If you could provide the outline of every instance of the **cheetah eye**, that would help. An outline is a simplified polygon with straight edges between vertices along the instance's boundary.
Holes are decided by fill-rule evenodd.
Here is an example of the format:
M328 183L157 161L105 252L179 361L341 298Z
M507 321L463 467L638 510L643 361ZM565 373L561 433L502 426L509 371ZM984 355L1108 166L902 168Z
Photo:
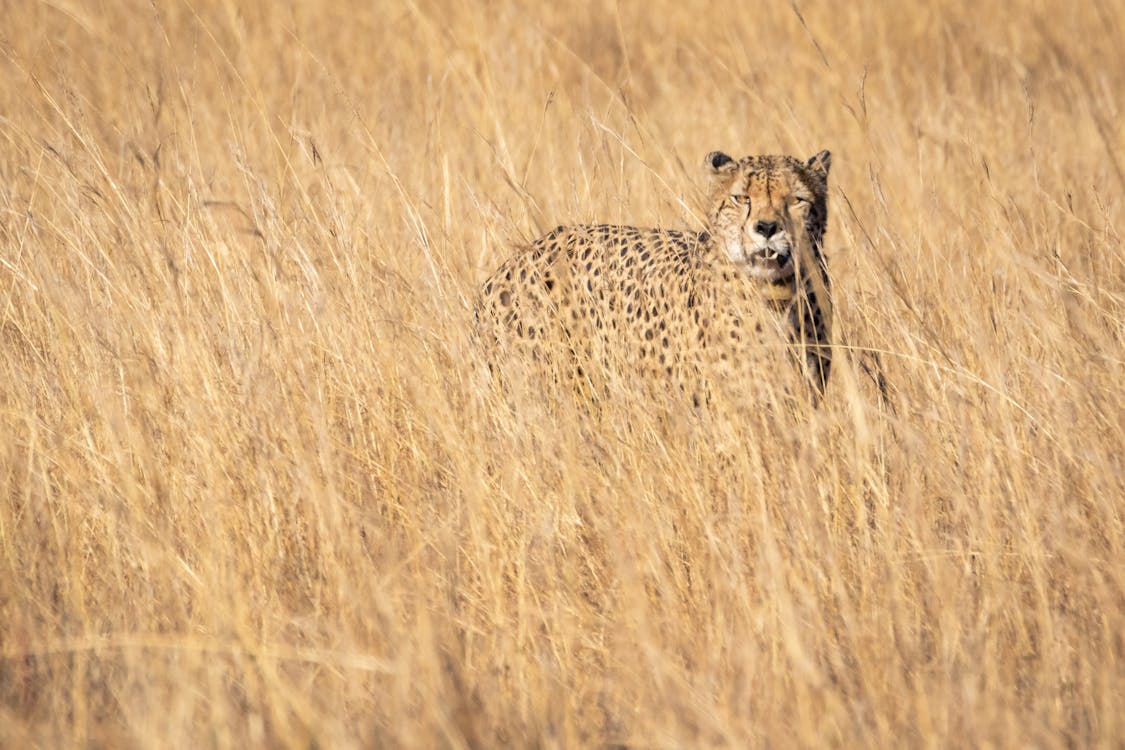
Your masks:
M790 204L796 206L796 205L807 204L811 203L811 201L808 197L797 195L792 195L789 200Z
M736 194L732 194L730 197L731 202L736 205L745 206L750 206L750 196L744 194L740 195Z

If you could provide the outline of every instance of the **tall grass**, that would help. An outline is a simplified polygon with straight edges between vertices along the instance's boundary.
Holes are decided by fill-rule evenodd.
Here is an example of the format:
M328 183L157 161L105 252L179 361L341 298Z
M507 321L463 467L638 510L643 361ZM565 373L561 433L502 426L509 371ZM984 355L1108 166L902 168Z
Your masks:
M4 5L0 53L0 746L375 747L1118 746L1125 735L1125 407L1125 271L1120 230L1125 223L1125 12L1118 3L968 2L705 4L372 3L32 2ZM626 391L598 415L531 391L498 400L468 339L475 286L519 243L558 223L592 221L700 227L702 154L718 147L737 154L834 152L827 251L833 274L837 355L826 403L799 421L748 408L657 420L655 404ZM885 406L864 370L878 351L891 395Z

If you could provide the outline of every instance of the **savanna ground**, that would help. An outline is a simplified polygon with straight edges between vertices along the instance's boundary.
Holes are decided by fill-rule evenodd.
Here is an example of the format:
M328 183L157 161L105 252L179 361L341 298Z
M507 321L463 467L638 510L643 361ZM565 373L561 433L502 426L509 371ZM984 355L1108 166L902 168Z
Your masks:
M538 3L96 2L0 2L0 746L373 747L1119 746L1125 739L1125 411L1124 406L1125 8L1110 2L637 3L540 7ZM561 222L596 221L700 227L702 155L717 147L734 153L834 151L827 247L835 284L837 360L825 405L796 419L745 407L656 419L660 407L624 385L599 412L529 389L498 398L468 337L474 288L514 246ZM885 406L860 365L862 351L880 351L892 402Z

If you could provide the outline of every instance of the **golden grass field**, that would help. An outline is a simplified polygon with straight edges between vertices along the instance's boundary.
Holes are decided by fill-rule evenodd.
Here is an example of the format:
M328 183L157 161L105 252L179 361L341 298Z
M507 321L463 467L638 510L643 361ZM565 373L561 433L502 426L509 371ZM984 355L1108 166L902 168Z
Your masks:
M0 5L0 747L23 747L1120 747L1125 741L1125 51L1125 10L1119 2L905 2L481 4L436 0L372 3L24 0ZM513 248L559 223L595 221L700 228L706 152L810 154L833 150L827 252L834 280L836 361L825 404L793 419L749 406L664 417L651 396L624 387L598 411L527 388L498 395L470 338L474 289ZM866 372L879 351L891 398L885 405Z

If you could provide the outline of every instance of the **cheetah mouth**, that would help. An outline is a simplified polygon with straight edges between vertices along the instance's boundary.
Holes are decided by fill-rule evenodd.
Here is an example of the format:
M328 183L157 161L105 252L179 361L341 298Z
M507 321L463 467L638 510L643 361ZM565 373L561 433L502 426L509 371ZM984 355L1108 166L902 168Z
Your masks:
M771 283L778 283L792 277L793 269L791 249L787 246L779 247L775 245L758 248L746 256L746 269L750 276L761 281Z
M756 251L750 255L749 259L753 264L770 268L775 268L779 270L784 267L789 263L791 256L789 248L780 249L772 247L767 247Z
M773 261L782 265L789 260L790 254L788 250L779 250L771 248L766 248L755 253L751 256L755 260Z

